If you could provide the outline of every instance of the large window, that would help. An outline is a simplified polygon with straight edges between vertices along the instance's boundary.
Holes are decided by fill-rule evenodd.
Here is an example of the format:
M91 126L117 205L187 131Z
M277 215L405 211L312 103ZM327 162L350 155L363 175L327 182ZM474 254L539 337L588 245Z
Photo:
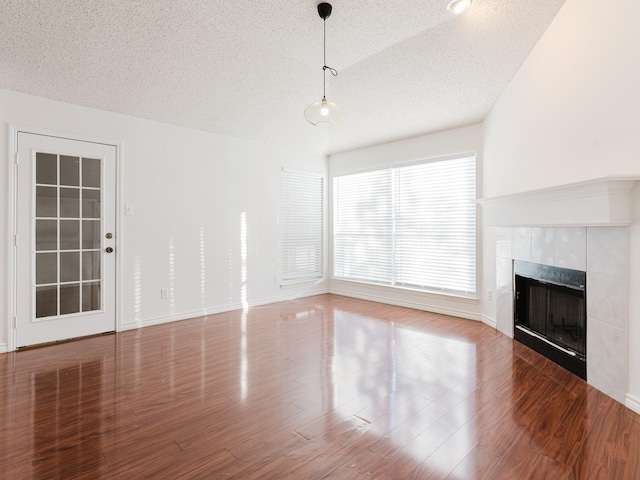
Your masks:
M476 291L476 194L475 156L461 158L445 159L334 177L334 278L473 296Z
M308 173L284 169L282 175L281 244L281 266L280 279L281 283L289 283L323 278L323 177L318 174Z

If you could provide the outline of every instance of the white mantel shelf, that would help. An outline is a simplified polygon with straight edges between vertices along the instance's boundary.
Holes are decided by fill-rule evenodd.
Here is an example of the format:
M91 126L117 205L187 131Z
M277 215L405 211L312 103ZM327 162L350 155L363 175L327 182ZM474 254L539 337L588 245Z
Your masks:
M483 215L489 226L585 226L628 225L633 223L633 211L631 203L631 193L640 177L607 177L599 179L553 187L533 191L477 200L483 206Z

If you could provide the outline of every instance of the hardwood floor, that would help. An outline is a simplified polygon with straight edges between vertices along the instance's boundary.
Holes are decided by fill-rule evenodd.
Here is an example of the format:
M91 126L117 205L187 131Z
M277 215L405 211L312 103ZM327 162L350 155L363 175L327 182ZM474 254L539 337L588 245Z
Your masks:
M337 296L325 295L201 318L14 353L0 355L0 477L9 479L182 478L288 479L640 479L640 417L536 353L480 323Z

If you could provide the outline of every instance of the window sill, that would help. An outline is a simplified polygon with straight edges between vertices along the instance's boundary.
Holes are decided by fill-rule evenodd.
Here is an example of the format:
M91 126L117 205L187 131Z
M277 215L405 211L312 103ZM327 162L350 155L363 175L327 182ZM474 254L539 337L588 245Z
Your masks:
M299 286L310 285L317 285L327 280L325 277L318 277L320 278L302 279L292 280L286 281L282 281L279 285L281 289L291 288Z

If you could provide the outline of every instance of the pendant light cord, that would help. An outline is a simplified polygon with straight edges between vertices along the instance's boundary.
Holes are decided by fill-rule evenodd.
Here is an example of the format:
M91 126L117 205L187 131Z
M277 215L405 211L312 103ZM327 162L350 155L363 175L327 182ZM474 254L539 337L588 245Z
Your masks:
M323 49L324 47L323 56L324 63L323 66L323 97L326 97L326 70L329 70L333 76L337 76L338 74L337 70L333 68L326 65L326 18L323 18Z

